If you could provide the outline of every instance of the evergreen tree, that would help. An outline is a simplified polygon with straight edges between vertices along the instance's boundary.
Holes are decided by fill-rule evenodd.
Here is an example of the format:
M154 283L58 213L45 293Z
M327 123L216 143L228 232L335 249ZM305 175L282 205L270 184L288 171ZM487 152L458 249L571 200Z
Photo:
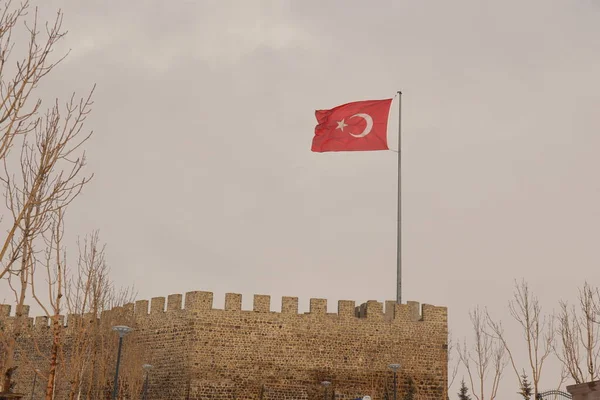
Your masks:
M468 389L463 379L461 382L461 385L460 390L458 394L459 400L471 400L471 396L468 393Z
M517 392L526 400L530 400L530 399L532 395L532 388L527 376L525 372L523 370L523 373L521 377L521 385L520 392Z

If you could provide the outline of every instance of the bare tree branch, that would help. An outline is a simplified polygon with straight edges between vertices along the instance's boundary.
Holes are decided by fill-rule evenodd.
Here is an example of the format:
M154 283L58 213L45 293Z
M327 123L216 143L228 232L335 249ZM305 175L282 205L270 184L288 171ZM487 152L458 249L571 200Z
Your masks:
M448 364L449 368L448 375L448 392L450 392L451 387L452 387L458 372L458 369L460 365L460 360L452 360L452 356L454 348L454 343L451 332L449 332L447 354L448 352Z
M563 365L566 372L576 383L588 382L598 380L600 376L598 365L600 353L600 333L598 327L599 299L598 288L592 288L587 282L579 291L578 300L578 307L570 305L566 302L561 302L559 312L557 316L557 327L556 332L561 341L554 347L554 352Z
M0 6L0 181L4 188L6 212L1 214L8 231L0 240L0 284L5 284L14 295L18 320L22 318L22 311L26 297L31 294L53 322L55 333L60 331L57 311L62 308L61 300L66 282L66 266L62 264L59 244L62 234L55 230L63 212L79 194L91 178L82 176L86 161L83 146L92 134L83 132L84 122L91 110L93 89L84 99L76 100L74 94L64 106L57 101L42 115L42 100L36 92L43 79L68 55L54 56L56 46L66 34L62 27L63 17L60 9L52 21L40 25L36 9L31 9L28 0L16 4L9 0L3 0ZM11 385L8 372L14 369L14 354L17 348L22 320L10 331L2 331L3 357L0 363L0 373L4 378L0 383L0 392ZM37 263L46 267L46 277L51 297L47 303L38 298L35 289L36 280L43 277L36 272ZM56 337L50 363L52 375L52 365L58 366L60 342ZM45 249L52 249L51 256L35 247L45 242ZM14 40L21 34L25 34L27 40ZM20 149L20 155L13 154L13 148ZM55 377L48 376L48 382L55 381Z
M544 364L553 349L554 337L553 321L551 317L544 316L541 312L541 307L536 296L531 293L528 285L524 280L519 283L515 282L515 289L513 298L509 303L509 310L514 320L520 325L525 341L527 358L532 379L535 399L539 391L539 384ZM501 323L495 321L487 314L487 320L493 336L501 342L507 352L511 365L521 387L523 387L522 378L505 335Z
M504 368L506 364L505 348L498 340L486 332L486 318L482 311L477 307L469 313L473 331L473 343L469 349L465 340L462 346L458 343L457 350L460 361L465 368L469 378L470 388L473 395L478 400L495 399ZM486 398L487 389L490 385L489 380L491 374L491 387L488 394Z

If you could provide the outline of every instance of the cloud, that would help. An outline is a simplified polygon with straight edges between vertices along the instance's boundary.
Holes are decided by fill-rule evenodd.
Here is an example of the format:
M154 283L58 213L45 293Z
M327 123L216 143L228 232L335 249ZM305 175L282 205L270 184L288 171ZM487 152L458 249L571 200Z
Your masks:
M109 258L117 281L124 284L137 280L141 298L198 289L297 295L302 308L310 296L361 300L394 298L396 223L396 153L314 154L309 151L315 122L314 110L366 98L384 98L403 90L404 299L450 306L450 325L457 339L467 334L468 308L477 303L488 306L508 321L505 307L513 277L530 279L551 295L542 300L549 310L558 296L570 296L581 277L600 280L596 242L600 193L597 186L600 94L600 28L597 2L561 0L483 2L474 0L405 2L380 0L377 7L365 1L129 1L116 4L103 1L50 0L41 5L47 16L59 5L65 12L65 26L71 32L63 44L74 52L48 79L42 90L52 96L98 83L95 108L87 126L97 131L89 147L89 167L97 176L70 211L70 232L81 234L98 227L109 244Z
M237 64L246 56L260 49L283 50L287 48L304 48L318 45L313 36L293 20L284 3L266 1L258 2L207 1L201 2L181 2L169 5L156 1L149 1L142 8L134 2L123 3L115 11L112 5L102 2L93 2L84 6L68 4L77 8L76 12L71 11L67 17L73 35L67 43L74 50L68 62L78 62L84 58L94 58L101 54L105 57L109 54L115 63L157 74L165 73L176 64L195 61L204 63L212 68L225 67Z

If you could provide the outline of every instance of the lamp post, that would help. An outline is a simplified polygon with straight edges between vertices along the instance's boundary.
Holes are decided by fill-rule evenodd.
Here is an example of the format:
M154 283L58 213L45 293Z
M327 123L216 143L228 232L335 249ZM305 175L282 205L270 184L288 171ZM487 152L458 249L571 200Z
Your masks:
M327 381L322 381L321 384L322 385L324 386L324 400L327 400L327 390L328 388L331 384L331 382Z
M394 395L394 400L397 400L397 372L400 367L400 364L396 364L391 364L388 366L393 372L393 377Z
M123 337L132 331L133 329L129 327L125 326L115 326L111 328L119 334L119 339L117 359L116 368L112 398L114 400L116 400L117 396L118 388L118 381L119 369L121 354L122 345Z
M35 369L34 372L34 377L32 387L31 400L35 399L34 398L35 388L36 384L37 376L40 371L39 369Z
M142 399L145 400L147 399L148 382L148 378L149 372L150 370L153 366L149 364L145 364L141 366L144 369L145 373L145 378L143 391L143 395Z

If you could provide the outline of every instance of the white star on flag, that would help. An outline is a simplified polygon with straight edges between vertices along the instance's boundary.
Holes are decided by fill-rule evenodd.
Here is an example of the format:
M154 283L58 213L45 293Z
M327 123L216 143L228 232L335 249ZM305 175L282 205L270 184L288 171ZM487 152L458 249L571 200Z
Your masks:
M344 128L345 127L349 125L345 124L345 119L340 120L342 121L337 121L338 126L337 127L336 129L340 129L342 132Z

